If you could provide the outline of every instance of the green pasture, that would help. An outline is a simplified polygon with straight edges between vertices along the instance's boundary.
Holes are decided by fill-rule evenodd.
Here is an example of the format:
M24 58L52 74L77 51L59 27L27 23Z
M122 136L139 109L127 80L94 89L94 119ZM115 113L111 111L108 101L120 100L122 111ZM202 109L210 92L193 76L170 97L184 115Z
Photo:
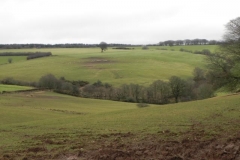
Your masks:
M196 67L205 68L204 56L178 51L176 48L175 51L167 50L159 50L160 46L156 47L152 47L148 50L142 50L139 46L133 50L117 50L109 48L105 53L101 53L99 48L86 48L82 49L74 48L66 49L62 48L52 49L24 49L0 50L3 52L34 52L38 51L43 52L52 52L53 56L30 60L14 61L14 58L12 64L8 64L0 65L0 79L3 79L7 77L12 77L15 79L25 81L38 81L40 77L49 73L53 74L57 77L64 77L70 80L83 80L91 82L91 83L100 80L105 83L109 83L117 86L126 83L136 83L144 85L147 85L158 79L165 80L174 75L179 76L183 78L187 78L192 76L193 69ZM0 56L0 62L4 61ZM205 47L213 47L211 46L202 46Z
M5 91L13 91L26 90L33 89L33 87L23 86L12 85L8 85L0 84L0 92Z
M62 95L50 92L44 92L40 92L5 94L0 95L0 154L6 152L16 150L20 148L23 149L36 146L42 143L37 137L50 138L53 140L70 139L72 144L79 143L85 138L93 138L101 134L122 133L126 133L130 132L137 135L142 136L161 133L167 130L175 134L172 140L178 140L180 133L186 131L195 124L201 124L201 130L204 130L208 136L226 133L229 135L233 134L240 130L239 121L240 120L239 113L240 95L235 95L213 98L199 101L195 101L184 103L164 105L151 105L145 108L139 108L133 103L127 103L101 100L87 99ZM48 148L57 147L50 144L43 144Z
M9 57L10 58L12 59L12 63L14 63L22 61L26 61L26 56L0 56L0 67L1 65L5 65L9 64L10 65L8 61Z

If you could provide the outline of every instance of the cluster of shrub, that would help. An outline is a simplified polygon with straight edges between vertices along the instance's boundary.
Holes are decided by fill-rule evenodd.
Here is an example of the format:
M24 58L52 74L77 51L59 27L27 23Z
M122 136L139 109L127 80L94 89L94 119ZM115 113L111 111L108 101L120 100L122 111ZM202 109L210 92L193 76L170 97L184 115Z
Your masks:
M53 54L50 52L36 52L27 56L27 60L38 58L50 56Z
M50 89L58 93L66 94L75 96L79 96L80 94L79 87L81 86L73 84L74 83L70 81L66 81L64 77L62 77L59 79L57 79L54 75L50 74L47 75L43 76L42 76L39 81L38 83L38 87L42 89Z
M111 49L115 49L128 50L133 50L135 48L123 47L115 47Z
M54 91L59 93L88 98L102 99L118 101L131 102L144 104L148 103L155 104L164 104L182 101L189 101L193 100L209 98L214 96L214 88L211 84L203 70L199 68L195 68L193 73L195 78L186 80L179 78L181 77L173 76L167 82L160 80L154 81L151 85L147 86L142 86L138 84L124 84L119 87L114 87L107 83L103 83L100 81L90 84L86 81L71 81L67 80L63 77L57 79L54 75L50 74L41 77L39 81L31 83L14 80L13 78L7 78L1 81L1 83L6 84L11 84L29 86L33 86L42 89L50 89Z
M142 48L142 50L148 50L149 49L147 45L143 45Z
M214 88L207 79L204 71L197 67L194 71L194 78L186 80L180 78L176 76L171 77L168 82L162 81L163 80L158 80L154 82L150 85L146 87L147 86L142 86L138 84L125 84L117 88L115 88L110 85L106 83L99 81L93 84L89 84L82 88L81 93L82 97L90 98L105 99L119 101L141 103L161 104L174 103L172 102L187 101L209 98L214 96Z
M59 79L57 79L54 75L50 74L48 74L46 75L41 77L38 82L26 82L18 80L16 80L12 78L6 78L2 80L1 81L2 84L7 84L25 86L32 86L41 89L49 89L54 91L54 92L71 95L76 96L80 96L80 92L79 88L88 84L88 82L84 81L73 81L65 80L64 76Z
M0 52L0 56L27 56L27 60L34 59L34 58L38 58L43 57L50 56L53 54L50 52L2 52L1 54Z
M33 54L33 52L2 52L1 54L0 52L0 56L27 56Z
M9 77L2 79L0 82L2 84L14 85L25 86L29 86L38 87L37 82L28 82L17 80L11 77Z
M202 51L194 51L193 53L193 51L181 48L180 49L179 51L183 52L187 52L197 54L210 55L211 53L211 51L207 49L203 49Z

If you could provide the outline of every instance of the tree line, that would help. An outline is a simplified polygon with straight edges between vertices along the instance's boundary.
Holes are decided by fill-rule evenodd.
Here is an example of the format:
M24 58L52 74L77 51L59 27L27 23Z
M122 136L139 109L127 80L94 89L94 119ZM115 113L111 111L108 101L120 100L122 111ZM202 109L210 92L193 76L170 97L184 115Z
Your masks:
M163 104L172 103L182 101L188 101L208 98L214 96L214 90L213 85L209 83L206 73L200 68L195 68L194 72L194 78L185 80L181 78L176 76L172 76L168 81L157 80L148 86L144 86L137 84L124 84L119 87L113 87L109 84L98 81L92 84L89 84L81 88L81 96L87 98L105 99L119 101L140 103Z
M27 59L28 60L38 58L50 56L53 54L50 52L2 52L1 54L0 52L0 56L27 56L26 60ZM9 60L11 59L11 61L12 61L11 57Z
M169 40L157 43L159 44L157 45L164 46L174 46L189 45L218 45L222 43L222 41L213 40L201 39L186 39L184 40Z
M203 70L199 68L195 68L194 73L194 78L185 80L181 78L176 76L172 76L168 81L157 80L148 86L144 86L137 84L124 84L119 87L114 87L108 83L104 83L98 80L98 81L92 84L86 81L70 81L65 79L64 77L58 78L51 74L46 75L41 77L38 82L28 83L15 80L12 78L5 78L0 82L4 84L27 85L33 86L42 89L50 89L54 91L59 93L82 97L86 98L90 98L110 100L127 102L142 103L161 104L176 103L180 101L188 101L207 98L214 96L214 88L209 82L207 78L206 74Z
M37 48L92 48L99 47L99 44L92 44L76 43L68 43L64 44L0 44L0 49L20 49ZM110 47L115 47L130 46L128 47L141 46L139 45L125 44L111 43L107 45Z
M77 43L73 43L55 44L42 44L33 43L29 44L0 44L0 49L20 49L39 48L93 48L98 47L101 45L99 44L93 44ZM223 43L220 41L215 40L199 39L186 39L184 40L169 40L161 42L154 44L150 44L147 46L164 46L191 45L217 45ZM108 47L136 47L143 46L140 44L130 44L114 43L110 43L109 42Z

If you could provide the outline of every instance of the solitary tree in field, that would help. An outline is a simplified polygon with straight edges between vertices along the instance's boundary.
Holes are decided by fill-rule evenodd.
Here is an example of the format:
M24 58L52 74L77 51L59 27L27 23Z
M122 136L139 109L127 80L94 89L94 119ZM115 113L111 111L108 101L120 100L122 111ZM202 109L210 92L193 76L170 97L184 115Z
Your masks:
M226 32L224 36L224 41L220 46L219 52L214 54L210 54L208 57L209 66L208 64L210 78L215 86L215 87L219 87L226 86L229 90L233 90L237 89L240 85L240 17L234 19L227 23L226 28Z
M105 51L106 49L107 51L107 43L105 42L101 42L99 45L100 49L101 47L101 52Z

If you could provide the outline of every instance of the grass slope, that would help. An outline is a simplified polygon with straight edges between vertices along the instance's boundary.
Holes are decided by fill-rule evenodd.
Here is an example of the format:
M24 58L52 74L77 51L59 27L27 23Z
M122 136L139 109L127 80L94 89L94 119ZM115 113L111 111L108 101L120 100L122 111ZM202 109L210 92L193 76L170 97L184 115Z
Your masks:
M146 108L137 108L136 104L119 102L79 98L62 95L50 92L30 92L28 93L23 93L0 95L0 154L5 154L14 152L20 149L22 150L41 145L41 147L44 140L44 147L50 149L70 151L75 149L68 148L72 145L85 141L89 141L100 135L106 135L118 133L132 133L141 137L150 134L157 134L167 131L175 134L170 140L178 140L183 132L189 129L195 124L201 124L201 128L206 134L206 139L212 136L224 133L228 135L234 134L240 130L239 122L240 120L239 113L240 95L236 95L221 97L198 101L160 106L152 105ZM72 143L62 143L58 145L49 143L45 143L45 140L49 138L54 141L61 141L68 140ZM9 100L14 98L14 102Z
M15 91L26 90L33 89L33 87L22 86L12 85L8 85L0 84L0 92L5 91Z
M158 79L167 80L170 76L176 75L185 78L190 77L194 68L197 67L204 67L204 55L199 55L177 51L163 50L159 50L153 47L148 50L143 50L139 48L132 50L117 50L109 49L105 52L101 53L99 48L77 49L25 49L20 51L31 52L39 51L44 52L52 52L54 56L35 59L34 60L13 62L12 64L0 65L0 79L7 77L12 77L19 80L28 81L37 81L42 76L51 73L58 77L64 76L66 79L75 80L85 80L91 82L95 82L99 80L115 85L120 85L124 83L136 83L144 85L149 84ZM20 50L6 50L13 52L17 52Z

